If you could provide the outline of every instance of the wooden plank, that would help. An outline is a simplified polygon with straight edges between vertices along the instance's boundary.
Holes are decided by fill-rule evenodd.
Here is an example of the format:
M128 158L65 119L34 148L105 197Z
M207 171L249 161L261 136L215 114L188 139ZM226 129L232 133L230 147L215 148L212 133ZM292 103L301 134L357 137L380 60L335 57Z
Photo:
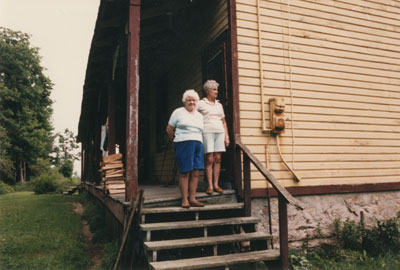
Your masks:
M120 153L116 154L115 154L103 157L103 162L108 163L106 162L111 162L117 160L121 160L122 158L122 154Z
M256 232L252 233L248 233L228 235L207 237L193 238L173 240L158 241L144 242L145 249L150 250L160 250L182 248L200 246L217 245L221 244L239 242L244 241L263 240L272 239L272 235L268 234L264 232Z
M252 217L240 217L238 218L231 218L219 219L207 220L191 221L169 222L159 223L141 224L140 226L141 230L145 231L162 230L187 229L194 228L198 228L216 226L229 225L252 224L258 223L259 219Z
M170 261L154 262L150 262L151 269L156 270L172 270L199 269L205 269L214 267L230 265L249 262L265 261L276 260L280 257L279 251L275 250L265 250L263 251L258 251L242 253L241 252L239 257L238 254L232 254L219 256L203 257L191 259L175 260Z
M124 223L125 213L124 208L125 210L125 208L122 202L111 197L112 196L107 196L100 188L96 188L93 184L82 183L82 186L89 192L103 203L106 207L122 225Z
M187 212L195 212L210 211L223 210L242 209L244 204L242 203L229 203L227 204L210 204L200 208L194 207L191 208L173 207L149 208L143 208L142 210L142 214L153 214L166 213Z

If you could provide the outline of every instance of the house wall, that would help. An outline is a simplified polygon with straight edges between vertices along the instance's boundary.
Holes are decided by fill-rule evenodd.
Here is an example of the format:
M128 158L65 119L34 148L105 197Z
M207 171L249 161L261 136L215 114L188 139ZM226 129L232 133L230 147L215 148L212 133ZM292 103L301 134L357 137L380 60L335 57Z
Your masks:
M288 209L288 219L289 245L294 248L300 248L303 244L307 243L311 246L315 246L323 242L328 242L335 241L334 232L334 224L336 219L344 222L348 220L358 223L362 218L366 227L369 228L377 225L377 221L382 221L400 216L400 210L398 206L400 204L400 192L395 191L389 192L374 192L339 194L333 194L321 196L301 196L295 197L305 206L305 210L299 210L289 204ZM263 199L252 199L252 216L260 218L258 231L265 231L269 233L267 200ZM274 245L279 244L279 233L278 202L277 198L271 198L272 233L274 237Z
M398 19L400 15L400 5L398 1L389 0L373 1L343 1L260 0L260 9L257 8L257 0L236 0L239 75L240 131L242 140L285 186L309 186L400 182L400 25ZM297 184L279 156L275 137L261 131L261 77L263 84L266 126L270 127L268 98L273 97L284 97L286 104L286 130L279 139L283 156L302 179ZM267 183L253 167L252 176L252 189L265 188ZM261 43L258 39L258 12L260 20ZM262 68L260 70L259 53L261 53Z
M182 106L182 94L187 89L194 89L198 92L200 97L202 97L202 86L203 82L202 75L202 54L205 48L226 29L228 28L228 21L227 0L219 0L217 1L201 1L189 17L196 23L187 27L188 31L182 33L190 46L185 46L176 49L169 62L168 73L169 91L168 100L170 114L175 109ZM173 171L175 160L175 156L172 143L166 152L155 153L154 158L154 176L158 181L165 182L174 178Z

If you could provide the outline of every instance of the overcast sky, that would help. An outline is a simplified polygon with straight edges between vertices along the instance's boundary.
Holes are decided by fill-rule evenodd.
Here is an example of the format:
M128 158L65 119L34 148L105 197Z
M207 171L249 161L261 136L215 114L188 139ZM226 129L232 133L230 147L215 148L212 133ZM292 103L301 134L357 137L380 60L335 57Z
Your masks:
M53 107L54 112L52 121L56 132L60 132L67 128L73 131L76 136L77 132L84 79L90 45L93 34L100 0L0 0L0 26L24 32L31 35L31 45L40 49L39 53L42 57L41 63L45 69L45 74L50 78L54 85L51 97L54 102ZM74 166L74 170L80 172L79 163Z
M82 91L90 44L92 38L100 0L0 0L0 26L24 32L31 35L31 44L40 49L39 53L42 57L41 63L45 69L45 74L50 78L54 85L51 97L54 102L53 124L56 132L62 131L67 127L77 135L77 131L82 95Z

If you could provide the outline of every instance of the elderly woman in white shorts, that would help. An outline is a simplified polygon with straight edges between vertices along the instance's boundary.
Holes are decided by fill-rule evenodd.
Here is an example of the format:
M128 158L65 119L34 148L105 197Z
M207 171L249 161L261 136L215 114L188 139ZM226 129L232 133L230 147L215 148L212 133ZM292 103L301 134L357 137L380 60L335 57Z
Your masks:
M205 170L208 183L208 188L205 192L209 195L212 195L215 190L218 194L223 194L223 190L219 185L219 180L221 164L221 153L226 151L226 148L229 144L229 137L223 108L221 103L216 99L218 95L218 88L219 84L214 80L209 80L204 83L203 88L207 96L198 102L197 110L203 115L204 122L203 133L203 143L205 158Z
M199 96L195 90L191 89L185 91L182 98L185 107L176 108L172 113L166 130L170 139L173 139L174 145L179 171L179 184L182 198L182 202L181 206L184 208L197 207L203 207L204 204L196 200L196 192L198 181L199 170L204 170L204 164L202 138L203 124L203 116L195 109L199 100Z

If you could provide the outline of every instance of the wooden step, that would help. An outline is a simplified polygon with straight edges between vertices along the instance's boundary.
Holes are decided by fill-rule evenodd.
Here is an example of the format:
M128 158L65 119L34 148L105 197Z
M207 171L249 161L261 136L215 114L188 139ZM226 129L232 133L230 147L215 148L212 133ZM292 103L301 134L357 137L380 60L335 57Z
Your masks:
M260 261L266 261L275 260L279 259L280 255L279 250L265 250L261 251L257 251L241 253L218 256L213 256L187 259L167 261L155 262L151 262L150 266L152 270L174 270L197 269L207 269L212 267L225 266L243 263L255 262Z
M189 208L175 207L171 207L149 208L144 208L141 210L141 214L154 214L167 213L188 212L198 212L207 211L224 210L241 209L244 207L244 203L229 203L227 204L215 204L205 205L205 207L193 207Z
M209 237L204 237L184 239L170 240L159 241L145 242L144 245L147 250L152 251L162 250L169 249L182 248L200 246L206 246L245 241L260 240L265 240L273 238L271 235L263 232L255 232L253 233L248 233L228 235L217 236Z
M216 219L208 220L187 221L171 222L154 223L144 224L140 224L140 229L143 231L169 230L183 229L194 228L198 228L215 226L230 225L251 224L255 224L261 221L257 218L251 217L237 217L235 218Z

